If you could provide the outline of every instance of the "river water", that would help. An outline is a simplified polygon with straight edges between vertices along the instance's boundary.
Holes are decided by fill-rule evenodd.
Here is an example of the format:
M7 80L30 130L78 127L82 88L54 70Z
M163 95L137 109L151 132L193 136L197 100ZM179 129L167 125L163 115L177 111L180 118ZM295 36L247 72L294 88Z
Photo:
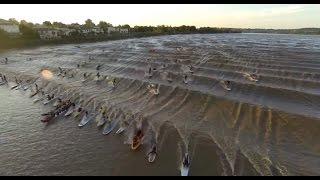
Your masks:
M185 152L189 153L191 162L189 175L320 175L320 72L320 36L257 34L221 34L205 35L175 35L73 45L48 46L30 49L8 51L0 53L0 60L9 57L9 64L0 64L0 72L6 75L10 83L0 87L0 175L180 175L181 158ZM107 114L119 124L124 120L130 120L132 125L122 134L116 134L119 125L108 135L102 135L102 128L98 128L94 119L82 128L78 127L79 119L71 117L65 118L59 117L47 123L40 122L41 114L52 109L52 104L32 103L35 98L29 98L30 90L9 90L14 84L15 77L22 80L32 79L47 93L54 93L81 104L87 111L96 112L101 105L107 107ZM138 127L142 128L145 135L142 146L136 151L132 151L130 145L134 130ZM157 142L158 154L154 163L148 163L147 156L152 142ZM244 77L244 73L255 73L259 75L259 82L253 82ZM97 65L101 65L99 72L103 78L98 82L94 81ZM152 82L159 90L159 95L152 94L148 88ZM223 88L222 80L231 82L230 92ZM66 77L57 76L59 66L68 73ZM145 76L149 67L154 68L151 79ZM111 87L109 82L116 78L116 88ZM52 77L43 73L43 68L53 73ZM82 82L83 73L89 74L89 79ZM172 79L171 83L165 79L168 71ZM188 65L193 65L193 74L188 72ZM188 84L182 82L186 74Z

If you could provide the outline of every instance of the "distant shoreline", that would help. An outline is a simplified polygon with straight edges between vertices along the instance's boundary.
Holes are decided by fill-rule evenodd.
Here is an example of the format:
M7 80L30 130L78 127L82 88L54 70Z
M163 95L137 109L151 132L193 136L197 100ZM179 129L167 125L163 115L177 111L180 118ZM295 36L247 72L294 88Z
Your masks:
M2 43L0 39L0 52L8 50L22 49L33 48L43 46L57 45L72 44L78 44L89 43L104 42L116 40L129 39L137 38L152 37L158 36L173 35L195 34L222 34L220 33L160 33L148 32L144 32L142 33L132 33L129 35L122 35L100 36L92 37L70 38L65 38L49 40L34 39L12 38L8 41L3 42Z
M66 38L50 40L33 39L13 38L12 38L8 41L1 42L3 40L0 40L0 49L0 53L4 51L11 50L22 49L33 48L43 46L59 45L70 44L78 44L89 43L104 42L116 40L139 38L158 36L172 35L176 35L199 34L230 34L234 33L241 34L260 34L283 35L303 35L318 36L319 34L288 33L262 32L251 32L245 31L243 32L233 32L227 33L229 32L211 33L201 33L197 32L197 33L192 32L188 33L156 33L152 32L146 33L148 32L138 33L132 33L129 35L122 35L100 36L92 37L70 38Z

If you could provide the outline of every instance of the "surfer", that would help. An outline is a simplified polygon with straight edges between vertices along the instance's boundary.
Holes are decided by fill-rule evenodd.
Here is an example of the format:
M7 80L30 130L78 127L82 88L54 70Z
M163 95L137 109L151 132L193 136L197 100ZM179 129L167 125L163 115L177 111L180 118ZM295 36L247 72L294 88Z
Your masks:
M8 83L7 79L5 75L2 76L2 81L6 83Z
M152 147L152 149L148 154L148 155L152 154L156 154L157 156L157 149L155 143Z
M96 66L96 69L97 71L100 70L101 66L100 64Z
M188 84L187 78L189 77L185 74L184 77L184 83L187 84Z
M184 167L188 167L189 165L189 158L188 153L185 153L185 155L183 161L183 165Z
M100 74L101 73L97 72L96 76L99 81L100 75Z
M152 69L150 66L148 72L150 76Z

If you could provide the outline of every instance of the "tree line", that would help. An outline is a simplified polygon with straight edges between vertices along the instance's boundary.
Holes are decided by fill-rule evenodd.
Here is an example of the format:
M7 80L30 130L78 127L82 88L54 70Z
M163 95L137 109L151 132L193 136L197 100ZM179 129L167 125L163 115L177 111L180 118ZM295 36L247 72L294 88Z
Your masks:
M51 28L89 28L98 27L102 29L105 29L109 27L128 28L130 33L151 33L166 34L189 33L240 33L241 31L240 29L226 28L221 28L203 27L197 28L194 26L188 26L184 25L175 27L162 25L156 26L137 26L131 27L127 24L123 25L114 26L110 23L104 21L100 21L97 25L90 19L85 20L83 24L73 23L69 24L65 24L61 22L55 22L45 21L41 24L29 22L25 20L21 20L19 23L15 18L10 18L8 21L18 25L23 37L29 39L39 38L39 36L33 28L42 25ZM1 32L0 35L5 33Z

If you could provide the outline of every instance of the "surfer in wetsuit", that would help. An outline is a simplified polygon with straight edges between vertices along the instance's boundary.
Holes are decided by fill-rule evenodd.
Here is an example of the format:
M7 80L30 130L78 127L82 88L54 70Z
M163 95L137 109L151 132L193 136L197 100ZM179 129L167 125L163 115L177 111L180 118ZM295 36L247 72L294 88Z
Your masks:
M96 70L100 70L101 65L99 65L101 64L97 65Z
M100 75L99 71L96 75L96 76L99 81Z
M185 73L184 78L184 83L188 84L186 83L188 83L187 80L188 77Z
M253 74L249 74L251 75L249 76L255 80L259 79L258 78L258 77L255 73L251 73Z
M193 66L191 64L189 67L189 71L192 75L193 73Z
M6 83L8 83L7 79L5 75L3 75L3 81Z
M59 70L62 75L63 71L61 68L61 67L58 67Z
M15 76L15 80L16 84L19 84L19 82Z
M35 88L37 93L39 91L37 83L35 83Z
M183 165L184 167L188 167L189 165L189 160L188 153L185 153L184 160L183 161Z
M155 144L154 144L151 151L147 154L149 155L152 154L156 154L157 156L157 149Z
M141 138L143 135L142 130L139 129L136 134L137 137Z
M51 100L51 98L49 94L45 97L47 97L47 100Z
M112 84L114 87L116 85L116 81L117 80L113 79Z
M228 88L230 87L230 83L232 83L228 80L229 81L225 81L227 82L225 83Z
M77 112L81 112L82 110L82 108L80 106L77 111Z

